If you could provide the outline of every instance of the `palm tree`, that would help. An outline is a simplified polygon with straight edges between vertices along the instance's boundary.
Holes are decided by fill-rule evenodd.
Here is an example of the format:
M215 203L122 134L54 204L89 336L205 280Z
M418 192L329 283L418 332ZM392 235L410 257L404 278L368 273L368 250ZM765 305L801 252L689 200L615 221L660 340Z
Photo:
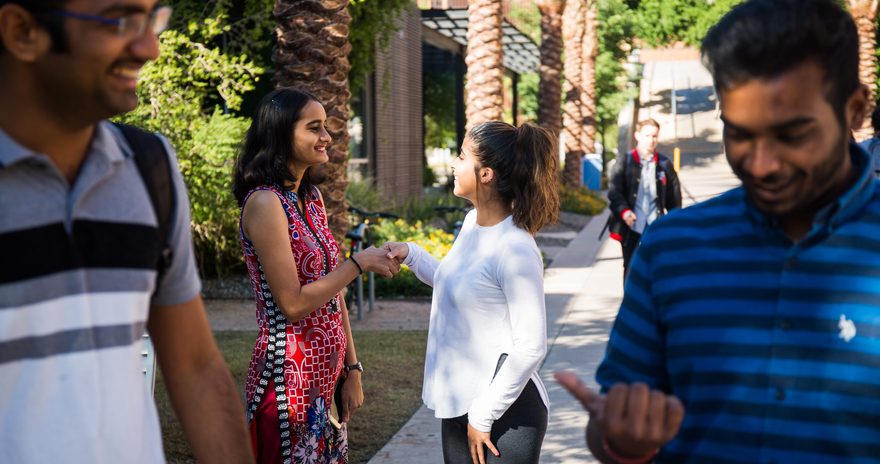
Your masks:
M565 5L565 0L538 0L537 4L541 14L540 78L538 94L538 123L558 137L561 129L561 81L563 44L562 39L562 12Z
M468 7L467 51L465 62L467 66L466 86L467 100L466 108L467 130L481 122L489 120L501 120L503 111L503 36L502 23L503 17L501 0L471 0Z
M339 243L344 243L343 239L350 226L347 215L345 192L347 185L348 146L350 137L347 128L350 94L348 86L348 76L350 68L348 57L351 47L349 40L349 26L351 18L347 10L348 0L276 0L273 13L277 21L276 37L278 41L272 58L275 65L274 79L277 86L292 86L309 91L323 103L327 114L327 124L332 140L328 151L330 160L316 173L323 178L321 189L327 211L330 228Z
M876 23L878 12L878 0L846 0L857 26L860 43L860 69L859 74L861 82L869 87L871 96L869 111L873 109L875 103L876 93L877 66L876 45ZM873 130L870 126L870 119L866 118L861 128L856 131L856 137L860 140L874 135Z
M581 119L582 123L581 140L581 146L585 153L593 153L595 149L596 131L596 114L597 108L595 74L596 62L599 48L598 37L598 0L585 0L585 19L584 40L582 44L581 73Z
M579 186L582 182L582 170L581 161L584 151L582 144L583 123L581 94L583 87L583 48L586 31L586 4L580 0L567 2L564 9L562 29L565 53L564 72L565 82L564 86L565 96L563 112L563 135L565 150L565 165L563 170L562 181L566 186Z

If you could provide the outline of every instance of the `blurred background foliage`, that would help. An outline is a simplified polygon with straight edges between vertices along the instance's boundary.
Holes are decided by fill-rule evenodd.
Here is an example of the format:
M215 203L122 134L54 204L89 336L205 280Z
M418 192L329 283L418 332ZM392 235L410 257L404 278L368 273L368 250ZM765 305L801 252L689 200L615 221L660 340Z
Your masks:
M230 190L231 169L254 107L261 96L273 87L271 76L271 58L274 39L275 19L272 15L274 0L176 0L168 2L174 9L171 27L160 36L162 54L158 60L148 63L142 71L138 92L141 103L136 110L116 120L165 134L175 149L190 197L195 250L202 276L213 277L243 270L238 231L238 209ZM409 2L405 0L351 0L352 80L356 84L371 71L375 46L383 46L396 29L394 19Z
M163 52L160 58L144 67L139 93L142 103L138 109L117 119L164 134L175 148L192 202L194 239L201 272L208 277L242 271L238 233L238 209L229 191L231 166L258 98L274 86L271 78L275 20L271 13L275 0L174 0L166 2L175 8L171 28L160 36ZM627 58L635 48L698 44L712 24L742 0L599 0L599 31L600 51L596 62L597 128L606 152L613 152L616 144L617 115L626 102L635 95L638 76L628 74ZM349 0L352 69L350 75L352 92L356 94L373 68L375 52L388 44L401 13L413 3L408 0ZM427 73L424 77L425 145L456 150L454 100L448 97L456 90L453 73ZM377 196L373 188L353 182L350 187L352 203L373 202L365 209L393 209L409 220L421 220L430 227L445 227L433 211L433 205L460 201L449 196L430 195L405 205L392 205ZM538 43L540 39L540 15L533 2L513 2L508 19ZM518 122L536 120L538 73L526 73L518 79L520 113ZM562 192L570 210L592 211L593 200L576 192Z
M175 8L173 27L160 36L162 51L159 59L148 63L142 71L138 92L141 103L136 110L120 117L120 121L162 133L167 137L177 152L178 162L188 190L191 203L193 236L196 254L202 274L210 276L241 269L240 247L238 241L238 210L230 190L230 175L237 148L250 121L241 112L242 104L264 77L266 60L261 51L268 45L267 30L272 25L257 13L272 3L265 0L242 2L246 9L235 12L236 16L231 16L233 2L220 0L215 2L179 1L172 3Z

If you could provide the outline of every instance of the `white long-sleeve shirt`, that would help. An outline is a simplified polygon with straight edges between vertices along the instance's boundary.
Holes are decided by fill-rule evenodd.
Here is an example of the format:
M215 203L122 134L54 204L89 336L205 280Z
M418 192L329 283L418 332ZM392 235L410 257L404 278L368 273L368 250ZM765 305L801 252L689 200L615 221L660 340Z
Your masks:
M537 372L546 353L546 319L543 280L543 262L534 238L526 231L514 225L510 216L494 226L482 227L476 224L476 211L472 210L466 217L459 235L446 257L440 262L414 243L409 243L408 255L404 263L411 268L419 279L434 288L429 326L422 399L438 418L453 418L468 414L469 423L478 430L489 433L494 421L501 417L519 396L530 378L537 387L545 405L549 404L546 391ZM500 356L506 353L508 357L492 380Z

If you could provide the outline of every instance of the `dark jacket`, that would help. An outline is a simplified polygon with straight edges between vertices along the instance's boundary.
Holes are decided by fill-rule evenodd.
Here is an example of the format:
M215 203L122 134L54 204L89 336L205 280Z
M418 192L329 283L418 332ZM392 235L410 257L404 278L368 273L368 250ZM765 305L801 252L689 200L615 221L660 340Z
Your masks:
M629 155L617 160L610 175L608 195L610 212L608 223L611 238L621 241L631 230L622 219L623 214L628 210L634 211L641 178L641 161L636 149ZM682 200L679 180L671 162L667 157L655 152L652 162L657 163L656 173L657 179L657 196L659 215L663 215L670 210L681 207Z

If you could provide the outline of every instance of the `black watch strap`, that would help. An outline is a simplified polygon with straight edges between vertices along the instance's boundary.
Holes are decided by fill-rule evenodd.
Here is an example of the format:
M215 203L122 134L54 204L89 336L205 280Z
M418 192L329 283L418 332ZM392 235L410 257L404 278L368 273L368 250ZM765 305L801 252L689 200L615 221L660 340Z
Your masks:
M357 362L355 363L350 365L346 365L345 368L345 372L347 373L353 370L357 370L363 372L364 368L361 362Z

